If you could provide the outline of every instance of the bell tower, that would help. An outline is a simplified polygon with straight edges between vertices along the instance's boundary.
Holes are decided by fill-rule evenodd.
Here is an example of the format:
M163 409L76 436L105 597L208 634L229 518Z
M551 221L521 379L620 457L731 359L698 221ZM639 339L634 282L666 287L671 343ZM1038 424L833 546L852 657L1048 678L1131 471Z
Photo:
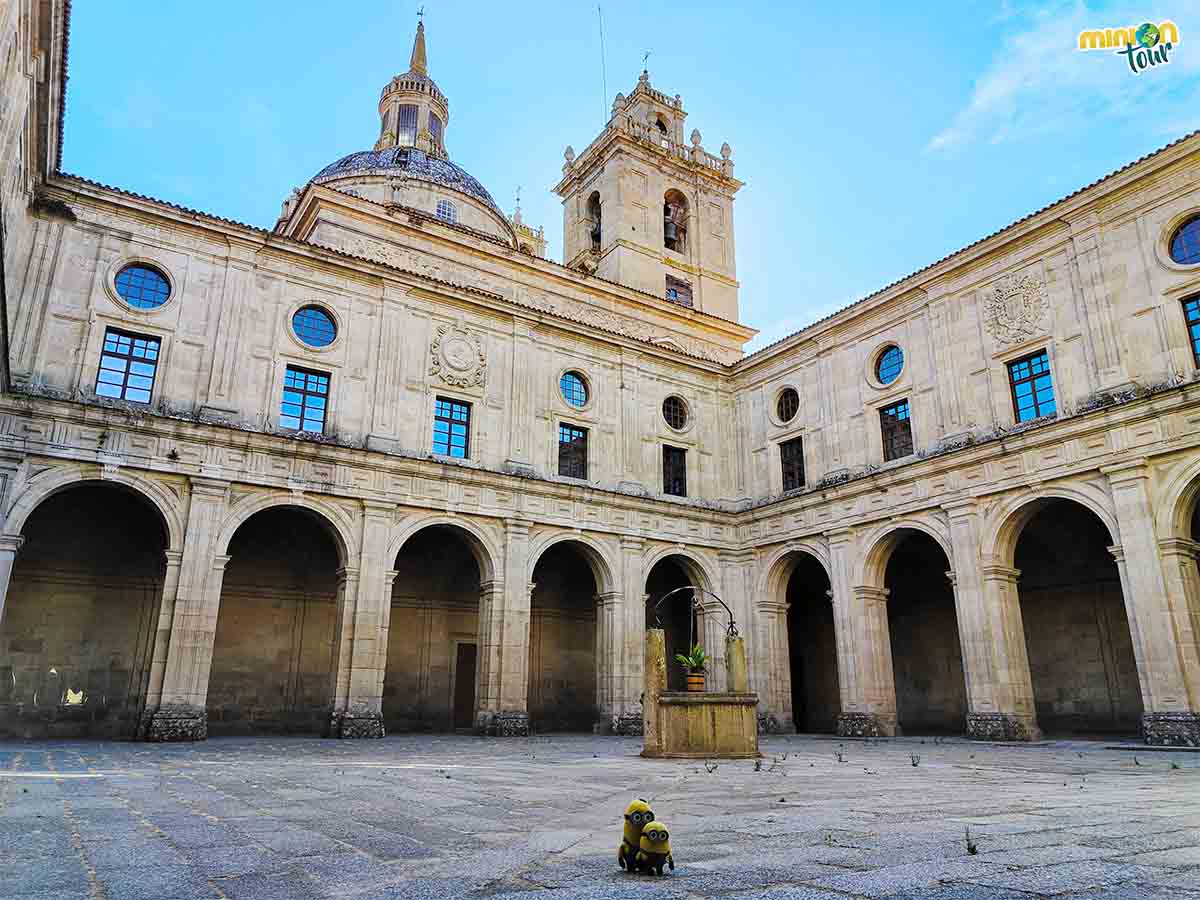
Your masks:
M553 188L564 204L564 262L569 266L660 297L665 300L737 322L738 306L733 227L733 196L743 184L735 178L731 147L724 143L718 157L705 151L697 128L684 143L685 112L679 95L671 97L653 88L644 70L631 95L617 94L607 126L578 157L570 146L566 148L562 180Z

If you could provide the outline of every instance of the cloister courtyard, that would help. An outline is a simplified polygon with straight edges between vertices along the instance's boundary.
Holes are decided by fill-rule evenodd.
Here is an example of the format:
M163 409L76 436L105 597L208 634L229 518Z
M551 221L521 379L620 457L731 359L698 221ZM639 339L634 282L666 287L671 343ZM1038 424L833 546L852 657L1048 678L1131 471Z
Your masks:
M492 740L469 736L425 736L348 742L301 738L222 738L177 745L87 741L7 742L0 746L0 897L27 900L242 900L502 898L506 900L717 897L792 900L887 898L1022 900L1038 897L1105 898L1200 898L1200 752L1158 751L1112 741L1051 741L1013 746L917 737L860 741L798 736L766 736L761 761L651 761L640 758L641 739L572 735ZM670 829L677 869L660 878L624 874L614 861L623 808L637 796L646 798Z

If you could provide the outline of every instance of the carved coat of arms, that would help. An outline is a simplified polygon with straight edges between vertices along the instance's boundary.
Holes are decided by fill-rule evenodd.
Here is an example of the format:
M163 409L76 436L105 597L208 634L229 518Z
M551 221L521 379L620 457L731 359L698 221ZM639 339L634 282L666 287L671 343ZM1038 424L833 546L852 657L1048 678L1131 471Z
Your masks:
M478 337L458 327L444 325L439 327L431 343L431 363L429 374L440 378L447 385L464 388L484 386L486 378L487 362L484 348Z
M984 319L989 332L998 343L1011 344L1034 337L1043 330L1043 320L1049 307L1048 294L1044 283L1032 275L1004 278L997 282L984 298Z

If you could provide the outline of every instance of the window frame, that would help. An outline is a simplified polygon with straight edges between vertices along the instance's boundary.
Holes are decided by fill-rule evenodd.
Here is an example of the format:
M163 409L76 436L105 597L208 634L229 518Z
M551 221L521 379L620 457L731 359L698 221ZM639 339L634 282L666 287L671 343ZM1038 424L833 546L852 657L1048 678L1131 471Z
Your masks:
M1005 362L1015 424L1021 424L1052 414L1056 416L1058 412L1057 401L1054 391L1054 381L1048 350L1043 348ZM1030 384L1034 415L1023 419L1018 396L1018 384ZM1041 404L1038 399L1040 390L1037 386L1037 381L1042 378L1049 379L1051 412L1041 412ZM1024 364L1029 364L1029 376L1016 379L1015 368ZM1044 371L1034 372L1032 363L1044 359Z
M1195 294L1180 300L1180 306L1184 316L1184 322L1189 338L1194 364L1200 370L1200 294ZM1189 318L1189 304L1194 304L1196 308L1197 318L1193 320Z
M915 455L915 444L913 438L911 405L907 397L898 399L879 409L881 440L884 463ZM897 453L897 447L903 448L903 442L896 440L896 434L902 430L907 431L907 452ZM898 415L902 406L904 410L904 416ZM903 423L903 429L897 424L888 423Z
M301 304L291 311L288 321L290 332L297 342L306 349L315 352L327 351L338 343L341 333L340 324L336 315L327 307L320 303L306 302ZM332 336L328 342L323 344L311 343L303 337L297 326L297 318L310 310L314 311L324 316L328 321L332 329Z
M1200 243L1200 212L1194 211L1186 215L1171 227L1166 240L1166 256L1176 266L1188 269L1200 266L1200 255L1195 259L1189 261L1176 259L1173 252L1173 248L1176 240L1186 228L1190 226L1194 227L1196 234L1194 240Z
M685 399L676 394L671 394L664 398L660 406L660 412L663 422L673 431L682 433L688 430L692 418L690 406ZM678 404L682 413L682 419L679 425L674 424L668 416L667 411L667 405L673 401Z
M785 493L796 490L803 489L806 485L802 436L797 436L779 443L779 451L782 489ZM793 483L789 485L789 474ZM794 448L795 454L790 453Z
M456 204L448 198L438 198L435 208L435 217L440 221L447 224L458 225L458 210ZM449 211L449 215L443 215L443 207Z
M473 405L470 401L443 395L434 395L433 419L431 433L431 451L433 455L454 459L471 459L471 433ZM438 422L446 422L446 453L438 449ZM462 427L462 455L456 455L453 451L455 446L452 438L456 426ZM465 419L454 418L454 407L465 408ZM440 404L447 404L450 411L448 415L440 413Z
M592 392L588 379L581 370L573 368L563 369L559 375L558 382L558 390L560 399L573 411L583 411L588 409L592 400ZM568 393L564 385L568 378L578 381L582 392L582 402L576 403ZM576 392L572 391L572 395Z
M418 125L420 106L416 104L398 104L396 108L396 141L398 147L415 147L419 129ZM402 122L405 109L412 109L411 135L407 141L402 139L402 135L407 135L407 132L402 132Z
M663 493L670 496L688 497L687 476L687 449L664 443L662 447L662 483ZM677 483L682 486L677 490L672 489ZM678 470L672 472L672 466Z
M588 450L589 429L561 420L558 424L558 472L560 476L583 480L587 480L589 459ZM564 433L568 434L572 439L564 441ZM574 466L574 471L563 471Z
M332 372L325 371L291 363L285 363L279 403L277 410L277 421L280 428L299 434L324 435L329 423L329 410L332 391ZM289 391L300 394L299 415L295 416L284 412L284 403L296 404L287 400L286 395ZM303 426L313 418L305 413L310 409L321 409L320 418L321 430L317 431ZM308 388L309 377L324 379L325 392ZM289 385L289 377L293 375L304 375L305 382L303 387L298 388L293 384ZM323 407L308 403L308 397L323 397ZM294 426L284 423L285 416L290 419L296 419L300 425Z
M906 356L901 346L894 342L890 342L875 353L872 369L875 381L883 387L889 387L895 384L903 374L906 362ZM882 373L885 358L894 351L900 357L893 376L885 380Z
M158 364L161 360L163 352L163 339L158 336L134 332L116 326L106 325L102 336L96 377L92 392L99 398L149 406L153 403L157 377ZM102 382L100 379L103 372L115 372L119 370L104 365L106 357L127 361L123 367L118 397L100 393L99 388L101 384L111 385L115 382ZM130 372L135 363L146 364L144 355L138 358L134 353L138 341L155 345L155 355L152 361L152 371L150 375ZM150 378L150 384L147 388L136 387L131 390L144 391L148 394L145 400L132 399L126 395L130 389L129 380L131 375L138 378ZM110 334L119 339L124 338L129 340L129 353L117 353L108 349Z
M785 385L776 395L775 400L774 411L776 419L780 425L787 425L795 420L799 413L800 401L798 389L790 385ZM784 417L782 408L785 397L791 397L795 399L795 407L789 416Z

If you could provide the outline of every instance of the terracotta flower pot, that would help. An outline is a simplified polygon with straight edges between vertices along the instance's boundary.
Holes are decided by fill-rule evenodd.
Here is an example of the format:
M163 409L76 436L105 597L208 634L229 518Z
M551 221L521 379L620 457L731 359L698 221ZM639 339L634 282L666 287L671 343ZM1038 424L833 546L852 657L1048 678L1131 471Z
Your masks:
M689 672L687 676L687 688L688 692L705 692L705 673L701 672Z

